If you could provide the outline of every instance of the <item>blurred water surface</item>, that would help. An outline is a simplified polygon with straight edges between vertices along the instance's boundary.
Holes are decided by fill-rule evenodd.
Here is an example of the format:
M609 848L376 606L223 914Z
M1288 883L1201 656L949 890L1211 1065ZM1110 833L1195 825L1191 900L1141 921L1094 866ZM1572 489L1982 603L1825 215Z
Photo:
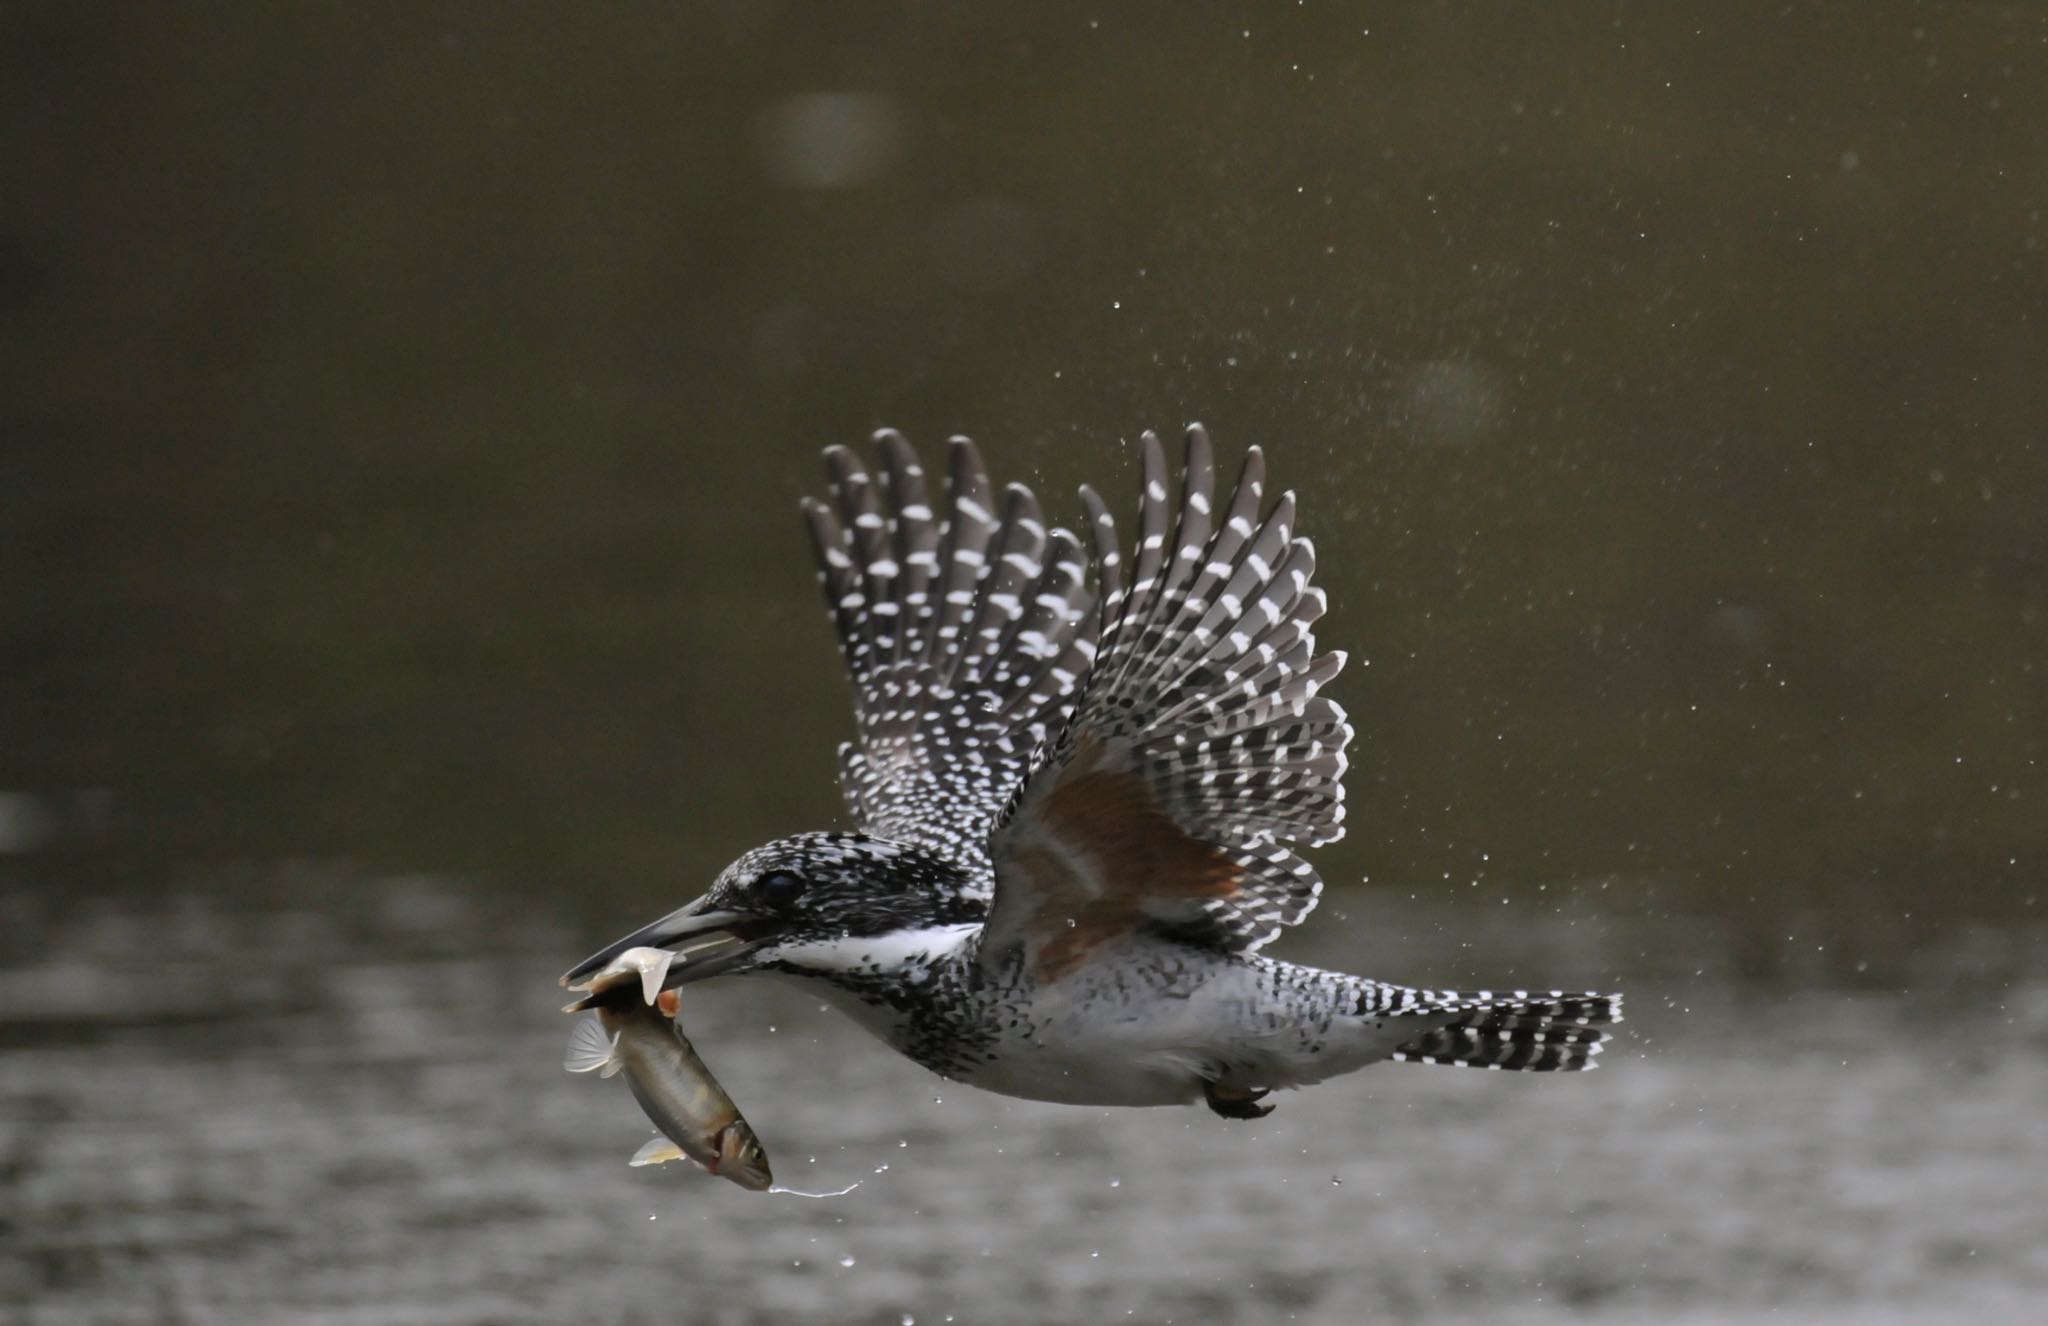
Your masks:
M218 1322L1030 1323L1051 1321L1814 1322L2029 1323L2047 1298L2048 994L2039 935L1981 934L1970 951L1928 956L1898 989L1735 987L1710 925L1501 920L1478 908L1376 909L1329 921L1299 956L1394 974L1526 974L1532 938L1561 982L1623 979L1632 1001L1627 1034L1598 1073L1551 1079L1387 1065L1286 1098L1267 1121L1233 1125L1200 1109L1109 1111L1014 1102L935 1080L804 997L766 981L712 983L688 1007L694 1038L767 1142L784 1184L858 1189L839 1199L761 1198L681 1167L627 1168L648 1128L622 1085L566 1075L556 973L581 949L535 915L507 917L459 885L297 871L220 890L14 911L0 956L0 1313L25 1325ZM341 889L342 909L295 904Z

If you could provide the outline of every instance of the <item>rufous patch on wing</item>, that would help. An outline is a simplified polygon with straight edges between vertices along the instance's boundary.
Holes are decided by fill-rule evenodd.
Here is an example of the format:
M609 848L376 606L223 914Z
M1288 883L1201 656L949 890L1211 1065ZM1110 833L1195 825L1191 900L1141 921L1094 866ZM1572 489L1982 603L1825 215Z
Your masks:
M1133 932L1146 917L1148 902L1229 897L1240 890L1245 872L1215 847L1190 836L1159 804L1141 773L1107 767L1100 747L1087 745L1033 810L1037 843L1019 844L1015 854L1016 869L1029 879L1038 904L1026 932L1035 940L1034 976L1042 982L1056 981L1085 962L1092 952Z

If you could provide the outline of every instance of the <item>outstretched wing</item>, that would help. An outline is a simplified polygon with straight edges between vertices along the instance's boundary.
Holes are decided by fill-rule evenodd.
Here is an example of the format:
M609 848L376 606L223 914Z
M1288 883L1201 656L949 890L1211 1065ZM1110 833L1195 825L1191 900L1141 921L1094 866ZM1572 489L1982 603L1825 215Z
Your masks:
M990 826L1023 781L1030 759L1063 720L1094 657L1098 619L1080 547L1070 532L1047 528L1031 490L1013 483L996 499L976 448L963 437L950 442L944 516L935 513L918 455L899 434L884 431L875 437L876 465L871 473L847 447L825 451L831 500L805 502L821 579L853 686L859 740L841 747L841 788L855 820L866 831L926 848L978 874L985 873Z
M1138 545L1125 590L1112 521L1090 493L1104 603L1101 651L1071 721L1043 757L991 839L997 884L982 951L984 963L1001 964L1021 945L1040 981L1056 980L1084 963L1092 951L1146 926L1234 950L1253 951L1312 910L1322 882L1294 848L1330 843L1342 836L1342 776L1352 729L1341 706L1318 693L1344 666L1342 653L1315 654L1311 626L1325 609L1324 593L1310 585L1315 559L1310 541L1293 536L1294 500L1285 494L1262 514L1264 457L1252 449L1228 501L1218 508L1209 440L1199 425L1189 429L1178 517L1171 511L1165 458L1157 437L1146 434Z

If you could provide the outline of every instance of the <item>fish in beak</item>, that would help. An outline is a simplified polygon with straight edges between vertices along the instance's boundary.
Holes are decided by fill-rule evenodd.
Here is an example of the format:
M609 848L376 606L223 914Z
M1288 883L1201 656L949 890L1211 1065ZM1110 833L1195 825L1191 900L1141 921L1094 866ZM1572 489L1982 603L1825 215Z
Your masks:
M769 1191L774 1182L765 1150L732 1099L712 1075L681 1028L678 995L662 987L675 957L667 950L646 947L628 950L590 978L596 1017L577 1023L564 1064L571 1072L596 1072L605 1077L623 1073L634 1097L663 1136L642 1147L629 1163L639 1166L688 1157L705 1170L753 1191Z
M657 991L747 967L753 954L772 940L781 927L773 920L737 911L711 909L702 898L616 941L580 962L560 979L565 988L591 992L586 1000L571 1008L595 1007L600 995L618 986L616 981L599 985L596 979L624 955L635 949L668 950L673 958L660 976Z

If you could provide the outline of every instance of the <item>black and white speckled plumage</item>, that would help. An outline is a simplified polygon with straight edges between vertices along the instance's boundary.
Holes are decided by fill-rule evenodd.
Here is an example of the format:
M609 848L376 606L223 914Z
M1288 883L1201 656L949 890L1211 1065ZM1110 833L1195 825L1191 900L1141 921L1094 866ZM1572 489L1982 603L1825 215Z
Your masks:
M950 444L945 518L934 510L925 473L914 450L893 431L876 436L879 463L873 477L845 447L826 451L832 501L805 503L821 577L854 692L859 742L841 746L842 792L857 823L877 837L922 848L987 876L987 834L1047 738L1065 719L1094 659L1097 617L1079 545L1065 530L1049 529L1029 488L1012 484L997 499L977 451L965 438Z
M878 434L872 470L844 447L826 452L830 498L804 504L823 585L854 692L857 740L841 748L841 784L857 832L803 834L752 850L727 869L703 899L623 942L663 942L664 924L703 914L729 919L751 944L748 966L809 983L905 1054L940 1074L1017 1096L1105 1104L1165 1104L1201 1098L1241 1118L1262 1089L1301 1085L1386 1059L1538 1070L1589 1068L1619 1013L1619 996L1421 990L1269 960L1257 950L1314 908L1322 882L1299 852L1341 838L1348 717L1322 690L1344 666L1341 653L1316 654L1312 626L1325 610L1310 543L1295 533L1293 495L1265 502L1264 456L1251 449L1231 490L1218 495L1209 440L1191 427L1176 497L1159 440L1145 434L1136 546L1128 564L1108 508L1084 487L1094 587L1081 540L1047 524L1028 488L994 489L971 442L951 442L942 502L912 448L895 433Z

